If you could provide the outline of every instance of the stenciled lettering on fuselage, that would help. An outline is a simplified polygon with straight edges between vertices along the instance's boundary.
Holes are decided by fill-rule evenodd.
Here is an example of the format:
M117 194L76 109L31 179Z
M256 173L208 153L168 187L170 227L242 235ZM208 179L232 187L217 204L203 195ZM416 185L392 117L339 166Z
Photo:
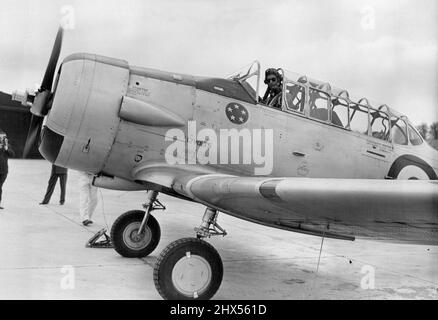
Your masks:
M216 130L209 128L205 128L198 130L196 121L188 121L187 126L187 133L178 128L174 128L167 131L165 137L165 141L170 143L165 150L165 158L167 163L171 165L178 164L187 164L216 165L220 164L231 165L248 165L253 166L254 175L271 175L273 168L273 129L266 128L262 129L250 129L245 127L237 128L217 128ZM249 118L249 112L244 106L235 102L226 104L225 113L230 122L240 125L245 124Z

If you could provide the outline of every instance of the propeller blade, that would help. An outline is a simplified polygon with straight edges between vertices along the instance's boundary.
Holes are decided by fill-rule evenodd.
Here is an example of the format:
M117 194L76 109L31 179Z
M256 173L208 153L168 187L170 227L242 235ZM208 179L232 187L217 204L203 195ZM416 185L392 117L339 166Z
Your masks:
M59 27L48 64L46 68L43 80L40 87L32 99L32 105L29 111L32 113L31 120L23 153L23 158L26 158L37 141L42 125L44 118L47 114L51 106L53 95L51 92L53 81L55 75L57 63L60 55L64 31L62 27Z
M61 49L63 37L63 33L64 31L62 27L59 27L48 64L45 73L42 84L41 85L40 91L42 91L46 90L51 91L55 72Z
M63 34L63 28L59 27L55 41L53 47L51 54L44 76L42 83L40 88L36 94L30 110L32 114L38 116L43 117L48 114L49 108L48 103L52 95L51 91L52 87L53 80L55 75L56 68L60 53L62 44Z
M23 154L23 158L26 158L29 154L32 148L35 144L37 140L43 121L43 119L45 118L32 115L30 124L28 132L24 149Z

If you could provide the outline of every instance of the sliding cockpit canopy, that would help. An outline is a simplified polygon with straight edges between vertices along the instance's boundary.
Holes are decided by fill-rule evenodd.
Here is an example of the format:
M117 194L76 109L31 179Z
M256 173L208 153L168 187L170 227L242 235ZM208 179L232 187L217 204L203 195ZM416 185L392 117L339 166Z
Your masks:
M364 97L360 97L350 94L347 90L335 87L329 83L318 80L283 69L278 69L283 76L282 107L283 111L297 114L341 128L383 140L391 141L397 144L406 145L418 145L423 143L421 136L405 115L402 114L382 103L377 103ZM241 85L255 101L260 101L261 90L260 86L262 73L258 60L227 77Z

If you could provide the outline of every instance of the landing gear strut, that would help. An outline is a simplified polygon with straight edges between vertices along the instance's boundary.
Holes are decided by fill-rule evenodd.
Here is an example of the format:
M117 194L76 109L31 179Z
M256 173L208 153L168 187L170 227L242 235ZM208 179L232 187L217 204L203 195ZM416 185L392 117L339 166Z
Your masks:
M218 211L214 209L206 208L201 226L194 229L198 238L185 238L177 240L168 245L161 253L154 267L154 282L157 290L164 299L202 299L210 299L218 290L222 281L223 273L223 265L220 256L213 246L201 239L217 235L226 236L226 231L219 226L217 222Z
M111 230L111 239L115 250L121 255L125 257L138 258L144 257L150 254L157 246L159 242L161 234L160 227L156 219L151 215L151 211L165 208L157 199L158 191L148 191L147 196L147 201L143 206L146 211L138 210L133 210L126 212L119 217L114 223Z
M227 235L226 231L222 228L221 228L217 222L218 213L216 209L206 208L205 212L203 217L201 226L194 229L198 238L200 239L217 235L221 235L223 236Z

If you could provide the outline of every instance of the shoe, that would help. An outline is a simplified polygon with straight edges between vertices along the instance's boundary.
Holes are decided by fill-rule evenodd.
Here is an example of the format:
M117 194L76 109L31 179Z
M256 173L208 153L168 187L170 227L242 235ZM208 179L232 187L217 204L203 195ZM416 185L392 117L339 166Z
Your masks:
M60 205L64 205L64 201L60 201L59 203Z
M0 206L0 209L4 209L4 208Z
M47 203L49 202L44 202L44 201L38 204L43 205L49 204Z
M82 222L82 224L85 226L89 226L87 225L94 223L90 220L87 219Z

